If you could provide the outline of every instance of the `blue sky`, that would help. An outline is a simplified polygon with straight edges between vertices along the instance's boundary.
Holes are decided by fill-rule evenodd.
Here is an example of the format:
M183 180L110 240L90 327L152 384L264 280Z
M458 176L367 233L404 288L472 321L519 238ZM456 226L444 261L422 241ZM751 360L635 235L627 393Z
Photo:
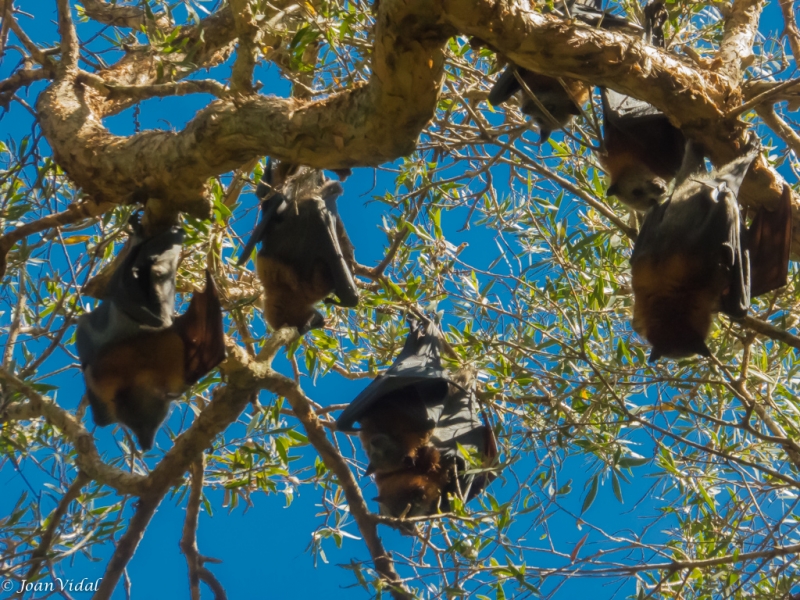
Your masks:
M337 549L331 540L323 545L328 563L315 564L307 551L313 530L322 522L318 519L320 492L312 487L302 487L288 508L283 495L254 494L254 506L245 512L241 507L229 513L222 505L222 492L207 492L215 509L214 517L202 513L197 541L202 554L222 559L223 563L208 565L232 598L332 598L355 598L368 597L348 571L337 566L356 560L369 560L363 542L346 538L342 549ZM168 496L160 507L128 569L133 585L133 598L189 598L185 560L178 546L186 504ZM360 167L345 183L345 193L338 205L361 264L372 265L382 258L386 239L378 227L386 207L370 199L394 190L392 173ZM635 529L638 516L651 514L647 504L638 506L636 516L628 513L634 503L653 483L645 474L622 488L627 504L619 505L608 485L601 488L590 514L593 522L609 530ZM142 129L165 127L181 128L209 100L205 96L149 100L142 105ZM498 253L491 232L478 228L459 233L466 211L449 211L441 217L447 239L455 245L468 240L465 261L487 265ZM332 373L314 382L303 380L308 395L324 406L350 401L369 381L350 381ZM25 468L26 481L10 465L0 472L0 482L7 490L0 497L0 514L6 515L28 483L38 491L46 481L36 469ZM93 553L94 562L79 557L73 564L59 565L66 577L76 580L101 577L111 548ZM613 581L573 580L558 595L563 598L591 596L599 600L613 595L619 586ZM38 0L35 21L21 20L27 31L39 40L54 40L54 2ZM573 458L563 466L562 477L573 478L573 492L563 503L575 514L580 512L583 486L589 477L584 461ZM31 116L15 102L0 123L0 139L17 138L30 133ZM577 543L588 530L577 527L575 519L558 512L547 523L552 535L568 545ZM67 407L75 406L83 392L83 381L72 374L60 378L59 401ZM264 83L263 93L287 96L290 86L276 76L276 69L260 66L256 76ZM115 133L127 135L133 132L133 118L130 110L107 120L106 124ZM761 31L777 31L782 27L777 6L773 1L767 8ZM391 529L380 529L386 548L406 551L408 542ZM535 458L529 456L516 466L521 473L535 473ZM254 212L233 227L243 236L251 230ZM500 479L492 485L492 493L502 497L508 493ZM115 452L108 440L110 429L101 434L102 448ZM0 68L0 76L4 76L15 62L8 56ZM214 69L212 73L228 74L229 64ZM364 496L371 499L375 488L370 483ZM40 86L33 86L28 98L33 99ZM243 202L256 204L256 198L250 194ZM652 456L645 443L638 452ZM524 531L532 524L520 521L519 530ZM121 585L114 598L125 598ZM624 592L633 593L633 584L627 583ZM542 565L553 559L542 554ZM265 405L270 401L266 393L261 400ZM284 360L282 372L290 372Z

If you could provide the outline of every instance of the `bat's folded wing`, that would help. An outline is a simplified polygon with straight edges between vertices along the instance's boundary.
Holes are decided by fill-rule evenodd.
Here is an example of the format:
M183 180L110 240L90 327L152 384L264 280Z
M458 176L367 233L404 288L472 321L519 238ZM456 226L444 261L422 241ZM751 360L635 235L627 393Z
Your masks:
M186 313L176 319L175 325L184 342L185 352L185 381L189 384L195 383L224 360L226 354L224 340L222 312L217 289L213 279L207 269L206 274L206 288L201 292L195 292Z
M602 89L602 96L605 118L620 129L632 128L650 120L663 120L667 118L663 113L649 103L620 93L609 89Z
M493 431L482 414L474 395L463 390L457 390L448 397L431 440L443 456L455 462L459 475L458 489L464 496L465 500L469 500L481 492L496 476L493 462L499 453ZM481 462L481 467L469 466L460 453L459 446L477 458Z
M402 351L389 370L378 377L358 395L342 413L336 421L338 430L346 432L355 431L354 424L366 415L382 399L407 387L413 387L415 392L414 398L420 398L428 410L430 419L437 421L449 389L450 379L441 365L440 354L440 333L434 322L422 323L409 318L410 331Z
M779 203L775 210L769 211L764 206L760 208L748 231L748 245L751 275L751 296L756 297L784 286L787 282L789 257L792 235L792 222L791 189L786 185Z
M83 368L92 363L96 357L104 348L145 331L154 331L154 329L140 324L118 308L116 304L108 300L101 302L99 307L87 314L83 315L79 318L76 333L76 343L78 355Z
M176 271L185 234L182 228L174 227L155 236L137 241L110 281L105 300L113 302L119 309L135 321L152 328L165 328L171 325L174 312Z
M513 64L508 66L499 77L490 91L487 99L490 104L497 106L505 102L521 89L519 82L516 77L516 73L517 67Z

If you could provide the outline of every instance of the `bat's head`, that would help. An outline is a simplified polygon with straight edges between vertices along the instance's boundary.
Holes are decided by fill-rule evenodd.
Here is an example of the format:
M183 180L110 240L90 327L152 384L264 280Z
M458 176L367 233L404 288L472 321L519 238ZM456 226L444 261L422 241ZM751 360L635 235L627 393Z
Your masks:
M607 191L607 197L615 196L622 202L634 210L644 212L660 203L666 196L668 189L667 182L653 173L649 168L639 163L631 165L620 173L616 178L612 171L612 182Z
M115 400L116 415L119 421L130 428L135 435L142 450L148 450L152 448L156 433L167 416L173 395L157 389L136 386L119 392Z
M442 495L450 476L449 470L441 464L439 451L429 444L419 452L415 466L375 477L380 495L374 499L380 503L381 513L391 517L401 518L432 515L436 512L442 500Z

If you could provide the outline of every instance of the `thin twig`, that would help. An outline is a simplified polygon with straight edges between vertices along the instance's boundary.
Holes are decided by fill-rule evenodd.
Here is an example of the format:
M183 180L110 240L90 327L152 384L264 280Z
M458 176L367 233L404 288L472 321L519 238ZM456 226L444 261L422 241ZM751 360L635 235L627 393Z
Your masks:
M214 575L204 566L204 562L221 562L216 559L212 559L200 555L197 544L196 536L204 482L205 455L201 455L190 467L191 485L183 531L180 547L186 558L189 574L191 600L200 600L200 581L206 583L214 594L215 600L227 600L226 592Z
M90 480L90 477L82 471L78 471L77 475L52 514L47 528L43 535L37 548L32 552L30 560L31 564L25 578L26 582L34 580L38 572L52 545L57 530L63 517L67 512L70 504L79 497L82 489Z
M745 327L767 337L784 343L795 348L800 349L800 337L794 335L773 325L750 316L746 316L741 319L731 319Z

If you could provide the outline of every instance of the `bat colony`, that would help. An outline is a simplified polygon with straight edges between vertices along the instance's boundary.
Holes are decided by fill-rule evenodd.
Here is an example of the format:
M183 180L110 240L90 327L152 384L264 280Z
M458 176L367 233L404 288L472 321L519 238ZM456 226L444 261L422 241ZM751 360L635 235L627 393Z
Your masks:
M650 360L711 354L706 341L715 312L743 318L752 298L786 285L791 234L791 191L787 185L778 206L760 207L748 228L736 197L757 152L752 151L707 174L703 152L651 104L604 88L600 93L604 126L600 162L611 180L607 192L644 217L630 260L634 300L633 328L652 345ZM204 291L194 293L185 314L175 317L176 275L184 234L177 226L147 238L134 218L127 254L115 270L98 308L80 318L76 332L77 348L95 423L100 426L118 422L129 427L144 450L150 449L172 401L221 363L225 356L222 310L213 277L206 271ZM363 390L341 414L335 424L340 432L358 433L369 463L365 474L374 476L381 513L400 518L423 516L449 510L455 498L464 503L483 491L499 470L496 438L474 393L475 375L468 367L451 374L441 366L442 335L433 319L409 318L409 333L394 363ZM239 266L247 262L257 244L256 270L264 291L264 318L271 328L294 327L302 334L325 325L325 318L315 307L319 302L354 308L359 302L352 247L335 205L344 188L338 181L327 181L319 171L268 162L256 194L261 204L261 218L239 258ZM491 89L488 101L497 106L517 96L520 108L538 126L541 143L581 114L591 95L591 86L581 81L548 77L509 64ZM618 30L664 45L657 18L647 12L646 30L622 18L572 0L552 9L555 14L576 18L592 26Z

